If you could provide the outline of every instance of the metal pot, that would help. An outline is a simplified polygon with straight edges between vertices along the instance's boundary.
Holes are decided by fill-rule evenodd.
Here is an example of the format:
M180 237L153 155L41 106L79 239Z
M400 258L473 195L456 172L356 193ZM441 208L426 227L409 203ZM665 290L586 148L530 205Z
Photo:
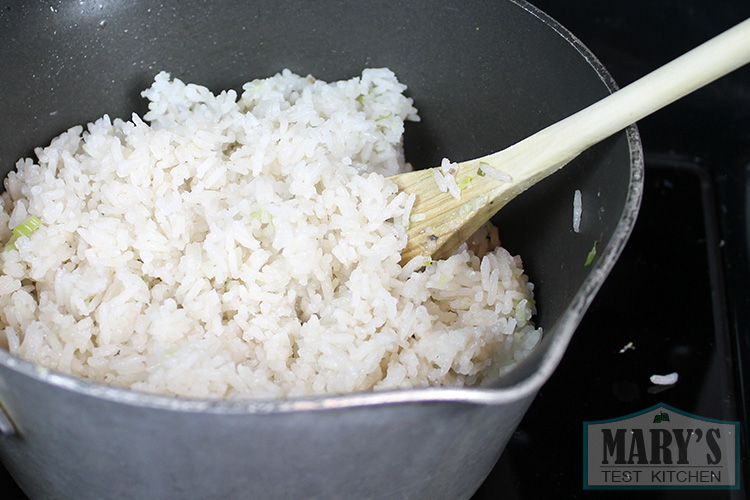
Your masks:
M556 367L580 319L623 248L639 208L643 169L637 129L632 127L581 155L572 164L515 200L496 217L504 246L524 257L526 269L537 287L538 323L546 330L542 345L518 368L486 388L435 388L270 401L224 402L179 399L129 392L49 371L0 351L0 458L30 498L112 499L239 498L468 498L489 473L541 385ZM217 91L288 68L329 80L352 77L366 67L389 66L408 87L424 121L408 126L405 139L407 159L418 167L436 165L444 155L457 162L498 150L613 91L615 84L596 58L571 34L536 8L519 0L470 2L373 0L368 2L269 0L256 1L138 0L132 2L84 1L14 2L0 11L0 107L5 118L0 125L0 165L5 176L17 160L72 125L93 120L104 113L124 117L146 110L139 93L160 69ZM584 211L581 234L572 231L572 202L575 189L582 190ZM585 265L586 256L596 243L598 251L593 265Z

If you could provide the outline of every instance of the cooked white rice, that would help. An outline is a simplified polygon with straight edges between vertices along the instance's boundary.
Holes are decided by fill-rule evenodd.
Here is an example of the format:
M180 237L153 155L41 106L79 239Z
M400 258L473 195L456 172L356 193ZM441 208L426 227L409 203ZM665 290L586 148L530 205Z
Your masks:
M655 374L650 376L650 380L652 384L657 385L672 385L676 384L679 378L679 374L677 372L673 372L665 375L661 375Z
M49 368L136 390L204 398L277 397L444 384L475 384L502 373L525 356L541 337L530 321L534 310L532 286L522 272L520 259L497 247L480 258L463 246L455 256L419 270L424 258L399 266L412 201L384 177L405 169L401 144L404 119L419 119L402 86L388 69L366 69L360 77L330 84L285 72L245 84L240 99L232 89L215 95L203 87L184 83L161 72L144 95L150 101L148 115L125 121L105 116L86 127L75 126L35 152L38 160L22 159L5 181L0 218L0 238L9 245L0 255L0 343L13 353ZM34 216L42 225L30 235L13 230ZM480 237L481 247L498 243Z
M434 177L440 191L443 192L447 192L456 199L461 199L461 190L456 180L456 174L458 170L458 165L446 158L443 158L440 166L432 169Z
M582 195L580 190L575 190L574 194L573 205L573 230L576 234L580 232L580 226L582 214Z

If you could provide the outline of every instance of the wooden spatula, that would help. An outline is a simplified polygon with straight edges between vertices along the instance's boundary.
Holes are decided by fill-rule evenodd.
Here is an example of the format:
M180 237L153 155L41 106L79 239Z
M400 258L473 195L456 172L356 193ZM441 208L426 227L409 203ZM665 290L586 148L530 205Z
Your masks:
M750 62L750 18L653 72L586 108L497 153L460 163L453 174L460 191L460 199L440 190L436 175L444 175L435 168L405 173L390 177L403 192L414 193L416 198L408 231L408 243L402 254L402 265L416 256L448 257L479 228L510 200L560 168L588 148L644 117L722 76Z

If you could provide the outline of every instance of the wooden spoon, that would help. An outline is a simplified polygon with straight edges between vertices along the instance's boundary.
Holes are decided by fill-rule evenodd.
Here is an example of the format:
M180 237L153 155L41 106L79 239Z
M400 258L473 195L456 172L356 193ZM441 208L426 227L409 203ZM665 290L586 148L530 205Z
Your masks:
M445 259L508 202L531 186L559 169L586 149L685 95L750 62L750 18L642 78L586 108L499 152L458 164L454 177L460 188L460 200L447 192L441 192L435 177L439 170L435 168L410 172L390 177L402 191L416 195L408 232L408 243L402 254L402 265L419 255Z

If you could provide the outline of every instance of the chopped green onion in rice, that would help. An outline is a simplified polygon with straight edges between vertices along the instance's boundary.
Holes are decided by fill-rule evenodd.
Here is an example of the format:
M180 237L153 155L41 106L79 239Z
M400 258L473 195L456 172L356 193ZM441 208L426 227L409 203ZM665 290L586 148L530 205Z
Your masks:
M591 249L588 253L585 260L584 265L587 266L591 265L594 261L597 255L597 249L598 241L595 241Z
M11 237L5 246L5 250L16 250L15 242L20 237L27 237L34 233L42 224L41 220L37 217L33 215L21 224L13 228Z

